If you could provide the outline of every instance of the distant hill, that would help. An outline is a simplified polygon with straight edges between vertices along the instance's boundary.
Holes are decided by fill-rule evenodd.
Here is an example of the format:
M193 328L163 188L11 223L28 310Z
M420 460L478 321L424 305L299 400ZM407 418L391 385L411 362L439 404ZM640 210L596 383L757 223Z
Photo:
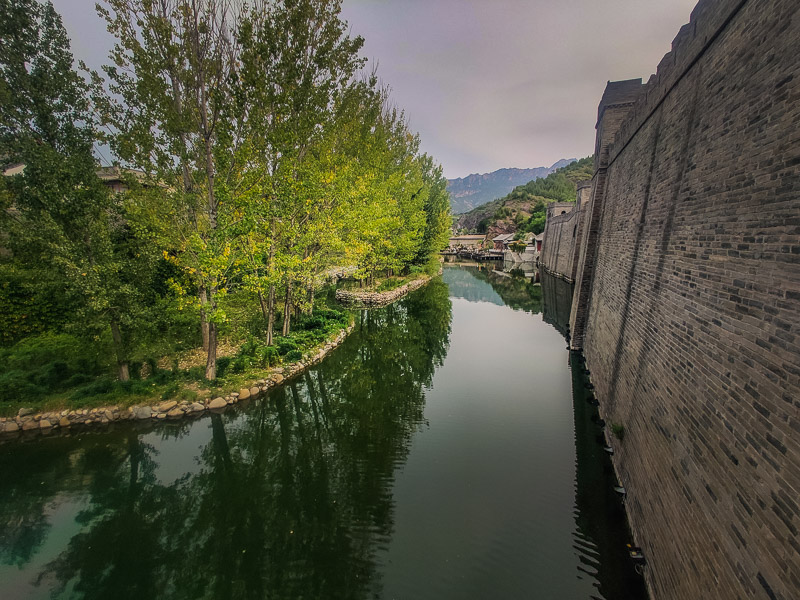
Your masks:
M481 205L506 195L517 186L548 175L557 169L568 165L577 159L561 159L550 167L539 167L530 169L506 168L489 173L481 174L472 174L466 177L448 180L447 189L450 194L452 214L459 214L467 212Z
M559 168L545 177L530 181L523 185L517 186L505 196L482 205L458 217L455 226L455 231L486 233L491 237L506 233L528 232L539 233L543 230L546 209L546 205L551 202L570 202L576 199L577 181L591 179L593 171L593 157L587 157L577 161L570 161L567 166Z

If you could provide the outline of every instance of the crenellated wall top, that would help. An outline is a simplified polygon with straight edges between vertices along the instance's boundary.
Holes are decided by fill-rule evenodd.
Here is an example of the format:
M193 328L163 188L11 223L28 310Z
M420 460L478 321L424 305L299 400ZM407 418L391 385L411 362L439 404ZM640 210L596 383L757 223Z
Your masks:
M611 164L627 145L635 134L657 109L675 86L692 67L725 28L730 21L748 0L700 0L691 13L690 21L681 28L672 43L671 50L665 54L658 66L655 74L651 75L647 83L641 86L629 112L619 129L613 142L608 148L608 164ZM602 119L605 98L605 94L598 111L598 119ZM616 84L627 84L636 80L629 80L625 82L609 82L607 89Z

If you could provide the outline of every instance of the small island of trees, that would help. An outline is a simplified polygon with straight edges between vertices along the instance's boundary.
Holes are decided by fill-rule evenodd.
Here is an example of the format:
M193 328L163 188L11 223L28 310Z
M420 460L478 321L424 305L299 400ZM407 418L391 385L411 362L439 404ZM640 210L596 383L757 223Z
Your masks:
M11 0L0 4L0 158L4 175L0 180L0 401L27 402L54 396L63 401L128 394L148 395L154 385L167 396L192 379L210 385L227 370L240 372L252 364L268 365L345 326L350 317L318 292L327 273L347 267L358 281L379 286L375 278L435 272L450 226L449 203L441 168L420 149L420 142L374 72L365 72L361 37L351 36L340 14L340 0L158 0L104 0L97 11L117 42L100 74L74 63L65 29L51 3ZM204 364L183 369L177 357L202 346ZM97 151L114 154L114 168L99 170ZM235 347L218 361L220 345Z

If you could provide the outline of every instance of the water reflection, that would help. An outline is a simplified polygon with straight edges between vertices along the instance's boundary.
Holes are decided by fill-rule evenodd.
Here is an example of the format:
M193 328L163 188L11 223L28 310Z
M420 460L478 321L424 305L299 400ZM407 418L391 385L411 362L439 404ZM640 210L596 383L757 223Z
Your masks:
M222 415L149 426L0 444L0 597L113 599L168 598L502 598L642 598L625 565L619 503L610 490L608 464L594 440L598 430L591 420L593 408L578 394L569 402L571 384L581 394L580 369L569 370L563 339L547 322L561 325L570 308L552 305L568 297L558 282L543 280L541 286L485 268L452 266L437 280L388 308L356 313L358 326L348 340L321 364L262 399Z
M560 278L541 272L541 287L543 302L543 316L545 321L553 326L566 336L568 336L572 297L574 286L570 283Z
M504 270L499 263L486 263L482 264L468 263L457 264L447 267L447 280L452 297L462 298L472 301L490 302L502 306L506 306L532 314L539 314L542 310L542 291L540 286L536 284L534 278L517 269Z
M386 543L393 530L391 488L393 472L405 459L411 434L424 420L425 389L446 354L450 329L450 304L446 284L436 280L419 293L384 310L360 313L358 331L322 364L245 411L211 416L194 423L162 428L146 436L131 429L123 433L38 440L36 444L6 444L0 453L0 466L5 478L0 493L1 563L23 568L15 573L3 566L0 571L8 597L158 598L365 598L380 590L375 571L375 551ZM190 437L203 439L193 453L196 467L173 481L165 481L159 462ZM47 557L52 506L71 506L74 510L60 518L75 521L81 531L55 542L58 551ZM187 437L188 428L205 433Z

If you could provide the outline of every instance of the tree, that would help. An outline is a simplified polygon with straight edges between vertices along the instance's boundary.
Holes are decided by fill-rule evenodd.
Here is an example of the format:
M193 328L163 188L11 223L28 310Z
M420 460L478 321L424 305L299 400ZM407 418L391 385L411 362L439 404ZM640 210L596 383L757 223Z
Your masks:
M332 137L341 125L336 110L364 61L358 54L364 39L347 35L347 26L340 18L341 0L286 0L257 3L238 29L241 48L241 66L236 75L235 113L247 122L242 161L248 165L249 194L245 195L243 208L254 228L248 242L248 283L258 296L265 316L267 343L272 344L277 287L284 289L283 334L289 333L292 306L307 304L313 296L313 281L331 241L335 247L334 220L338 199L331 191L332 178L323 174Z
M226 316L218 307L218 297L226 292L227 280L232 270L236 215L230 195L236 190L237 166L227 158L236 151L238 122L223 122L232 99L231 81L237 58L235 27L242 6L229 0L106 0L107 8L97 6L117 41L111 55L114 64L106 67L110 94L99 94L106 123L115 130L110 139L112 149L123 161L145 171L152 193L143 195L139 217L148 217L147 226L155 231L167 256L191 276L196 285L204 342L207 348L206 379L216 378L217 328Z
M66 296L76 301L74 319L86 329L110 329L120 380L128 380L128 340L136 322L136 312L145 306L137 282L148 267L148 253L138 245L126 222L121 198L111 194L96 175L97 165L93 155L96 122L89 100L89 86L74 70L66 32L51 3L40 4L32 0L10 0L0 3L0 156L7 163L20 165L18 172L0 180L0 196L3 200L2 223L4 241L12 265L63 287Z

